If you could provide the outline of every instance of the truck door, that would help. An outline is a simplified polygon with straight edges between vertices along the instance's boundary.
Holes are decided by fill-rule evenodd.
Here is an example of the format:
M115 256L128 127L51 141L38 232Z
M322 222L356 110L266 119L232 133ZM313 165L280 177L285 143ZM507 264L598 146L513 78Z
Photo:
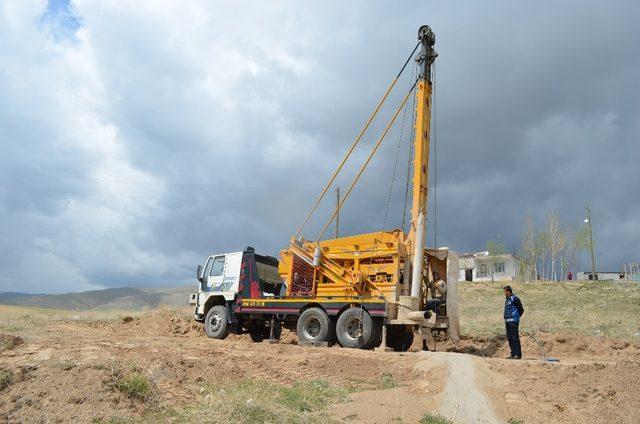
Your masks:
M207 282L208 290L213 291L219 291L223 290L223 279L225 264L225 255L220 255L214 257L209 273L207 277Z

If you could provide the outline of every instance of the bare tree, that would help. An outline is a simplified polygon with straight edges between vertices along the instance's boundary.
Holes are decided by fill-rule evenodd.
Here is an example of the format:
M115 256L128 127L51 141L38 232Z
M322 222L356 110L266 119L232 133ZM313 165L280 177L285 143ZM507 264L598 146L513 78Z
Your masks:
M549 238L548 233L543 230L537 233L536 242L536 247L538 252L537 256L538 258L538 274L540 279L544 280L548 280L548 274L547 270L548 266L549 248Z
M555 212L551 212L547 218L546 223L546 227L548 235L548 244L551 264L550 276L553 281L557 281L556 264L557 256L561 249L564 243L561 232L559 216Z
M537 279L537 255L538 251L536 237L535 227L531 218L527 218L525 222L525 231L522 237L522 245L521 250L525 281L529 282L532 279Z
M567 242L569 230L563 226L559 226L559 231L558 245L559 253L559 259L560 265L559 280L565 280L567 275L568 262L567 257Z

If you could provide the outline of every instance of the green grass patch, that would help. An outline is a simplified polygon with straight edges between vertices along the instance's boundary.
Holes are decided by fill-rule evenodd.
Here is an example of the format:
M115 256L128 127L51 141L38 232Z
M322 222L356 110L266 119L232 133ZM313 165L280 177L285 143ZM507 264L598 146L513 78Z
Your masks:
M521 419L514 418L510 418L508 421L508 424L524 424L524 421Z
M397 385L394 376L388 373L383 373L380 378L380 381L377 388L380 389L390 389L395 388Z
M136 373L129 374L119 379L116 384L117 389L129 397L144 400L149 399L152 391L150 382L143 374L135 372Z
M0 391L6 388L12 384L14 380L14 376L13 372L7 369L0 369Z
M76 367L76 364L69 360L65 360L57 362L56 362L52 364L52 367L59 369L63 371L68 371Z
M111 417L105 418L99 417L93 418L91 422L95 424L129 424L134 422L132 419L114 416L115 417Z
M419 423L422 424L452 424L452 421L445 418L441 416L428 413L429 414L425 414L420 420Z
M325 380L299 381L290 386L276 384L265 380L248 379L239 382L217 383L204 386L203 400L197 404L183 409L170 409L152 412L136 418L136 422L169 422L173 423L216 422L251 424L266 423L327 423L336 422L328 415L328 407L334 403L347 401L350 389L335 385Z

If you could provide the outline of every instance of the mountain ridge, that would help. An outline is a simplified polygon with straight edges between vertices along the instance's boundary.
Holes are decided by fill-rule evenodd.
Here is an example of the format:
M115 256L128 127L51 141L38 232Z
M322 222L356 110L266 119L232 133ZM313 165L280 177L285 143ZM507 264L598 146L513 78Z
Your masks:
M65 310L86 310L119 309L127 310L136 309L152 309L162 305L173 307L183 307L189 304L189 294L194 288L190 285L184 286L160 288L121 287L62 294L34 294L15 292L8 292L0 293L0 304L22 306L27 306Z

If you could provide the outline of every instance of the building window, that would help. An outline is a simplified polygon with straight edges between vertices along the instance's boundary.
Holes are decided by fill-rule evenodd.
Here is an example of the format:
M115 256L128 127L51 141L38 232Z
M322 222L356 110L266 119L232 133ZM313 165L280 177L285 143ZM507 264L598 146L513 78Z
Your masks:
M504 273L505 271L505 262L496 262L495 265L495 272L498 273Z
M479 277L487 277L488 275L488 268L486 264L480 264L479 269Z

